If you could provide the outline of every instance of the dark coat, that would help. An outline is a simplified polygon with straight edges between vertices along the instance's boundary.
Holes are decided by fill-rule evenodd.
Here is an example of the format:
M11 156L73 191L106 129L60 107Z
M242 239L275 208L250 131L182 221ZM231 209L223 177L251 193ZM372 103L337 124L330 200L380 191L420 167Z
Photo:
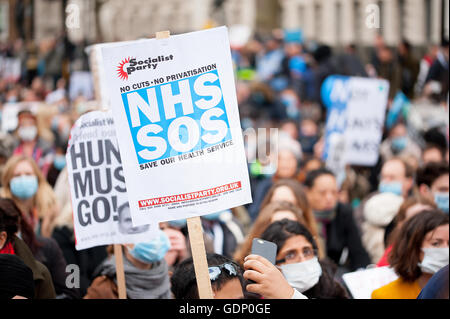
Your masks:
M327 256L338 265L344 249L346 246L349 252L348 259L348 267L352 272L360 268L365 268L371 262L368 254L362 244L360 232L359 232L354 219L351 206L339 203L336 212L336 216L331 223L327 224L327 237L326 244Z
M31 251L25 243L19 238L15 237L14 240L13 247L16 255L32 270L35 287L35 299L55 299L56 295L54 287L50 273L46 266L41 263L35 259Z
M51 238L45 238L37 235L37 240L42 246L34 255L37 260L46 266L51 274L53 282L56 292L58 299L74 299L81 298L80 294L79 289L73 288L68 288L66 284L66 278L68 274L66 271L66 261L60 248L55 240Z
M67 263L68 264L74 264L79 266L80 272L80 295L84 296L92 282L95 269L107 258L107 252L105 246L94 247L89 249L78 251L75 248L75 242L73 230L66 226L55 229L52 235L53 239L55 239L58 244Z

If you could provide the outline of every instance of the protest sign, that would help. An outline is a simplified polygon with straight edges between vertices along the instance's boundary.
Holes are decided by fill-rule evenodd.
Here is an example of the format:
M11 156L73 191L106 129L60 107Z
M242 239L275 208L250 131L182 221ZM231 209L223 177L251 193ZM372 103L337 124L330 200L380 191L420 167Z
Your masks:
M344 150L338 151L341 155L338 159L339 163L332 164L333 167L340 167L347 164L365 166L374 166L378 160L379 154L379 145L381 141L389 90L389 83L384 80L372 79L355 77L331 76L326 79L322 87L322 99L327 108L326 138L323 159L327 162L330 153L337 153L331 149L336 145L343 146L339 143L334 142L344 139Z
M143 40L116 46L102 48L103 69L105 74L120 148L134 227L152 222L173 220L205 215L251 202L250 185L238 110L227 27L213 29L174 36L166 39Z
M391 267L378 267L370 269L343 274L343 279L354 299L371 299L371 295L373 291L386 285L396 280L398 276Z
M74 215L74 227L76 242L76 249L80 250L102 245L115 244L137 243L151 240L158 224L146 225L139 227L133 227L119 150L112 115L108 112L95 111L86 114L79 118L72 129L66 156L72 204Z
M4 104L1 116L1 131L5 133L12 132L17 128L18 122L18 114L20 111L27 110L31 111L34 114L36 114L38 110L41 103L37 102L22 102L18 103L10 103Z

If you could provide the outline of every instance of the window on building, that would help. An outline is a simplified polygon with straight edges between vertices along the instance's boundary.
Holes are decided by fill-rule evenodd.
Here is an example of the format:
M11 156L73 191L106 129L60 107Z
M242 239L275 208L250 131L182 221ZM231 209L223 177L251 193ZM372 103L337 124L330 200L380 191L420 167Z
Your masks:
M314 6L314 15L315 27L315 31L316 39L320 41L322 38L322 6L318 3L317 2Z

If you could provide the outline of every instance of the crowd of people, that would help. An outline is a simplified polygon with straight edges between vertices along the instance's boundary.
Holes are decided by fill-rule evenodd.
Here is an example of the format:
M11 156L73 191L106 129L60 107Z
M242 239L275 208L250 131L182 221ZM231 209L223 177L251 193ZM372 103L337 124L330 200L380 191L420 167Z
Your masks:
M372 292L372 299L449 298L448 279L449 247L449 130L448 122L449 70L449 43L431 47L424 53L404 40L396 48L388 47L380 35L367 53L352 44L340 50L316 43L291 39L284 33L277 30L268 35L252 37L244 46L231 48L235 70L237 95L242 128L268 132L255 144L245 140L253 203L202 217L203 234L214 299L348 299L354 297L342 276L346 273L387 266L393 269L398 279ZM83 48L62 38L33 45L18 41L0 45L0 57L19 59L22 71L16 78L6 77L0 72L0 230L0 298L59 299L118 299L116 263L112 246L103 246L77 251L75 247L74 229L65 155L72 125L81 115L98 108L96 101L83 90L75 91L71 88L89 86L70 76L75 72L88 72L88 58ZM390 84L388 111L402 94L407 101L407 108L394 119L387 116L377 164L372 167L347 165L343 181L323 161L327 112L321 97L321 85L327 77L334 74L388 80ZM155 239L143 243L122 245L127 299L199 299L186 219L160 223L160 232ZM261 256L252 254L251 248L254 237L275 243L277 248L275 265ZM68 285L67 265L78 265L80 272L79 285ZM119 208L120 217L131 226L129 205ZM275 141L269 133L271 128L279 128L279 134ZM272 148L273 144L277 145L277 153L258 152ZM11 119L11 109L17 111Z

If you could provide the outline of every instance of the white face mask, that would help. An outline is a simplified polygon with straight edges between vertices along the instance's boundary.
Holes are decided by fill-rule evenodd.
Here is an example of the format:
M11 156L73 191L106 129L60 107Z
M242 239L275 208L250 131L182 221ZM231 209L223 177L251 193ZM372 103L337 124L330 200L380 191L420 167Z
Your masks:
M32 141L36 138L37 134L37 127L35 126L28 126L26 127L20 127L18 131L19 137L24 141L28 142Z
M315 286L318 282L322 273L322 269L316 256L310 260L300 263L282 265L281 268L283 274L290 285L301 293L306 291Z
M449 264L449 248L448 247L444 248L423 248L424 256L423 261L418 263L418 265L424 273L430 274L434 274L444 267Z

